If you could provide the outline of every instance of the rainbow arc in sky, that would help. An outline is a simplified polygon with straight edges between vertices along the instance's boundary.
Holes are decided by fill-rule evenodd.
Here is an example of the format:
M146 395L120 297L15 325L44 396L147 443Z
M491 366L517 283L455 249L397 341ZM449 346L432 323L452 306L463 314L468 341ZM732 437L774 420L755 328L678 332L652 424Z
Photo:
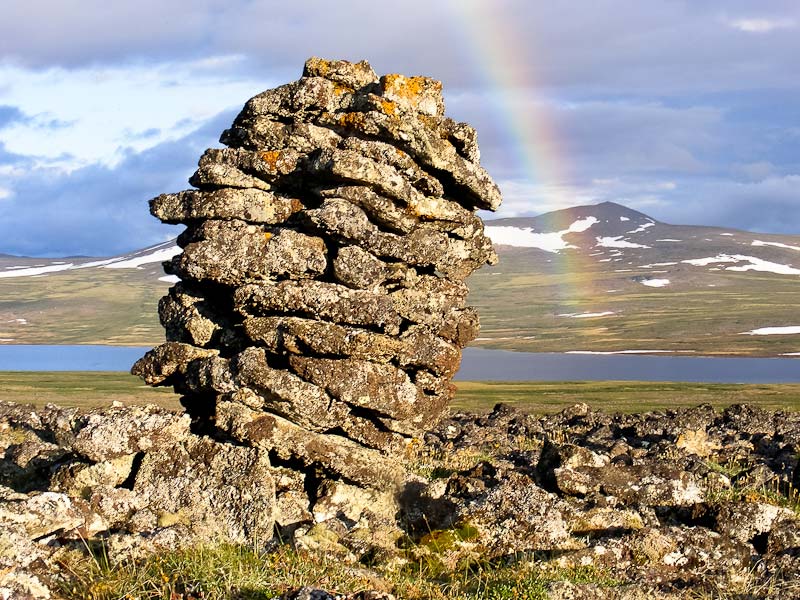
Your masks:
M490 106L503 140L502 146L507 149L507 160L514 161L515 171L524 174L523 182L536 186L537 196L531 198L529 210L534 214L548 211L554 207L567 208L581 202L572 195L569 159L560 140L557 122L541 93L534 59L526 53L530 47L536 45L533 32L520 30L509 11L499 10L490 2L479 0L452 0L450 4L454 20L466 37L463 46L469 54L468 59L485 82L487 106ZM594 262L587 252L563 250L549 256L562 275L552 276L557 280L554 310L565 312L593 311L599 292L588 287L587 279L580 275ZM568 215L554 217L550 224L552 230L567 230L574 219Z

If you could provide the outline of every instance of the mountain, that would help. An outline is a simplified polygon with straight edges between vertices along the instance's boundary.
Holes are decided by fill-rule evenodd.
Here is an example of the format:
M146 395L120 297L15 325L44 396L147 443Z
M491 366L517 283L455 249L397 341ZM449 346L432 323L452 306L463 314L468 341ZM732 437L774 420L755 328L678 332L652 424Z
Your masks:
M481 311L482 331L477 346L532 351L633 352L671 352L687 354L775 355L800 353L800 236L762 234L723 228L667 224L613 202L579 206L531 217L486 221L486 232L494 240L500 259L498 266L483 268L470 278L471 302ZM174 278L165 276L160 263L180 251L172 241L125 255L107 258L42 259L0 256L0 343L78 343L155 344L164 338L157 317L157 302Z
M501 259L499 265L481 270L470 279L471 301L479 308L483 326L478 345L519 350L542 351L635 351L754 355L776 355L800 352L800 236L760 234L725 228L665 224L619 204L609 202L575 207L530 218L503 219L486 222L486 233L493 239ZM766 334L747 334L770 327Z

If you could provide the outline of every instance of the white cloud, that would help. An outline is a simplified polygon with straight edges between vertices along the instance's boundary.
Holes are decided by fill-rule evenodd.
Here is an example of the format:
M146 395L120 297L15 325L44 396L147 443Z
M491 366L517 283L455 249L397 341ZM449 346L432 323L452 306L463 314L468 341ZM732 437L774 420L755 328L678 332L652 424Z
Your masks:
M730 26L743 32L760 34L767 33L777 30L796 28L797 22L793 19L784 18L780 19L760 18L746 18L728 21Z
M156 64L132 64L109 67L90 67L73 70L58 69L34 70L0 64L0 79L10 84L0 94L0 104L17 106L27 114L38 116L34 120L16 123L0 132L0 141L9 152L38 158L37 163L67 171L95 163L113 166L129 151L139 152L185 135L222 110L242 105L244 100L269 87L273 82L235 75L232 70L241 57L221 56L196 61L168 62ZM52 128L46 124L50 121L56 122Z

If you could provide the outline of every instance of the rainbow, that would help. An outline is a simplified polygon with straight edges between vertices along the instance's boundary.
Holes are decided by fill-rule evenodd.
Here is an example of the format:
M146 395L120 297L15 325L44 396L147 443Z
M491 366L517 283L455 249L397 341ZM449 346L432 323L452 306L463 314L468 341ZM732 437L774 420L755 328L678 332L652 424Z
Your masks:
M473 65L486 84L487 99L510 160L515 161L514 170L525 175L518 183L533 183L539 190L530 202L530 211L537 213L571 207L581 202L574 193L568 158L563 147L555 118L545 102L535 99L541 92L535 62L518 53L518 49L536 46L528 31L523 43L522 34L509 11L499 10L495 3L484 0L451 0L449 4L454 21L460 26L455 28L465 36L464 43L459 45L467 53L466 62ZM566 250L552 255L552 260L559 263L559 270L567 275L556 287L558 296L553 300L563 309L567 307L572 311L593 310L592 299L597 297L597 293L587 288L579 274L594 263L586 254ZM551 231L567 230L571 224L569 215L551 222Z
M461 46L469 53L468 62L474 65L490 91L487 98L492 108L500 131L519 172L527 174L526 180L539 186L544 190L540 195L545 207L541 212L574 206L575 200L570 191L568 165L554 117L544 102L530 100L541 88L538 82L535 63L514 51L531 45L530 41L523 42L519 31L506 12L499 10L493 3L482 0L451 0L450 4L454 16L462 26L458 30L468 37Z

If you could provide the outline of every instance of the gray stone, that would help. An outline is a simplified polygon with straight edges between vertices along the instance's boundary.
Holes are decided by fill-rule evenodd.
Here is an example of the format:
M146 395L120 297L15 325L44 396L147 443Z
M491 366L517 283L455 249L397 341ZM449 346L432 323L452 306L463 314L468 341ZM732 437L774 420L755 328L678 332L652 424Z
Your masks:
M337 484L353 486L368 494L393 490L404 470L396 464L411 442L442 415L455 390L450 381L459 367L462 348L477 335L479 324L475 311L466 306L468 290L463 280L483 264L495 264L497 257L475 210L498 208L500 191L480 164L476 133L469 125L446 118L441 82L425 77L377 76L367 62L332 61L314 57L307 61L300 79L252 97L220 139L227 148L206 150L190 183L198 189L158 196L150 202L152 214L164 222L187 225L178 242L183 251L164 266L181 280L160 303L159 312L168 340L138 360L132 371L151 385L173 385L198 429L271 454L283 468L299 470L308 489L284 492L282 528L300 527L311 498L320 499ZM98 485L110 484L101 466L76 467L64 484L74 490L97 473ZM347 514L337 527L357 528L353 514ZM146 452L141 469L153 458ZM139 508L134 520L147 513Z

